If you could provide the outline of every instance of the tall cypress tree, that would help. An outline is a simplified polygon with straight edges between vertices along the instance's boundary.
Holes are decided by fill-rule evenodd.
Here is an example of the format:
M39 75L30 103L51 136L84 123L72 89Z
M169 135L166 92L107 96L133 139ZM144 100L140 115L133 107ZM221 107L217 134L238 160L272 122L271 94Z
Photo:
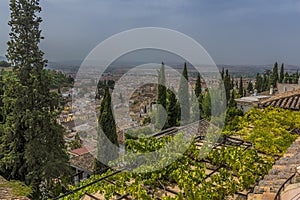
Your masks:
M278 72L278 64L276 61L273 68L272 78L273 76L273 84L272 82L273 87L276 87L276 85L279 79Z
M227 103L229 101L230 97L231 84L231 80L228 69L226 69L224 79L224 84L226 96Z
M279 83L283 83L284 79L284 63L282 63L280 71L279 82Z
M247 89L248 93L251 93L249 92L253 91L253 85L251 81L251 79L248 84Z
M43 52L39 49L38 45L42 39L39 27L42 19L36 15L42 10L39 4L39 0L11 0L10 4L11 14L11 19L9 22L11 29L8 52L7 56L13 67L13 73L6 83L6 89L3 96L5 119L3 126L4 133L1 138L0 152L1 156L1 172L5 171L6 178L20 180L32 186L35 190L35 194L34 198L39 198L39 186L42 181L50 182L53 178L58 177L67 170L67 157L63 136L64 132L62 126L57 123L56 118L57 116L58 96L50 92L49 85L49 78L44 68L47 62L43 57Z
M201 80L200 73L198 73L196 82L195 87L195 94L197 98L198 98L202 91L201 82Z
M165 128L173 127L176 126L178 118L178 112L176 107L177 101L176 96L172 90L171 89L167 89L167 118L167 122L165 126Z
M157 108L157 113L156 122L155 124L156 128L163 128L164 126L163 122L165 121L162 119L166 119L166 112L165 114L166 108L166 99L167 95L166 88L165 83L166 85L165 74L165 69L164 64L162 61L160 72L159 70L158 84L158 88L157 103L158 107Z
M238 93L242 98L243 94L243 82L242 77L240 77L239 88L238 92L239 91Z
M114 145L119 148L118 138L116 130L116 125L115 120L113 114L111 102L111 97L108 86L107 88L106 86L103 99L101 103L100 112L98 119L98 127L97 150L97 159L95 162L94 170L97 172L104 169L108 167L108 163L118 157L118 152L117 148L111 148L111 145L110 145L106 142L105 137Z
M186 63L184 63L184 67L181 78L179 86L179 90L178 92L180 105L181 107L181 124L185 124L189 122L190 116L190 109L189 94L188 77L187 67Z

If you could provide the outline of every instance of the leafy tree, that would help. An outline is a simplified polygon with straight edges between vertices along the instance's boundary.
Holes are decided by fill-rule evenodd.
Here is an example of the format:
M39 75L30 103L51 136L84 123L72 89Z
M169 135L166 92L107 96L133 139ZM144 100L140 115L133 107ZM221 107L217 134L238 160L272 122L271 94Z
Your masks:
M199 96L202 92L201 81L200 74L198 73L196 82L195 87L195 93L196 97L200 97Z
M64 131L62 126L58 124L56 120L57 114L56 109L58 100L56 95L50 92L49 87L49 78L44 68L47 62L43 57L44 53L40 50L38 45L42 38L39 26L42 21L37 15L41 10L38 0L11 0L10 4L11 16L9 23L11 27L10 38L7 58L11 62L13 69L13 74L6 78L5 84L6 89L3 96L5 121L2 126L3 130L0 141L1 172L6 178L19 180L26 183L27 185L31 185L34 191L33 198L41 198L41 192L39 186L42 182L47 183L51 183L52 179L60 176L68 170L67 157L63 136Z
M165 110L166 112L166 101L167 95L166 88L165 83L166 85L165 74L165 69L163 61L159 73L158 82L158 86L157 105L157 114L155 126L156 128L160 129L164 127L164 120L162 120L166 118L165 114L166 116Z
M100 112L98 120L98 127L97 150L97 159L95 159L95 164L94 168L95 172L100 172L98 171L108 168L107 164L118 157L118 153L117 148L111 148L111 145L107 143L106 138L114 145L119 148L118 138L116 130L116 125L115 120L113 114L111 102L111 97L108 86L106 87L103 99L101 103ZM99 161L104 161L102 162Z
M180 82L179 87L178 95L181 108L181 124L185 124L189 121L190 117L190 109L189 94L188 77L188 75L186 63L185 62Z
M280 71L279 82L279 83L283 83L284 79L284 63L282 63Z

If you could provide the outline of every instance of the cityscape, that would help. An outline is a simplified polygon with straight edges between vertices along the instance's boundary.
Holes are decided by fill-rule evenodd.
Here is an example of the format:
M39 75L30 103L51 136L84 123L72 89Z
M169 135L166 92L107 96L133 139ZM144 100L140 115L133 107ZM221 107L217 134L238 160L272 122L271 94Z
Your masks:
M186 1L177 0L171 1L122 0L102 1L73 1L5 0L0 3L1 26L3 30L0 39L0 199L23 200L47 199L60 200L142 199L171 200L300 200L300 83L299 36L300 30L296 25L300 16L300 2L292 0L281 2L276 0L246 2L230 0L226 2Z

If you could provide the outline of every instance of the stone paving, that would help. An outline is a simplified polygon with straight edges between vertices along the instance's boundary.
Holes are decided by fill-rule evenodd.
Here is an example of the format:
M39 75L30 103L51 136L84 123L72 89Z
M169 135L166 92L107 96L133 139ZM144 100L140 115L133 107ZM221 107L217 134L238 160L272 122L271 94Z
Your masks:
M280 188L283 183L296 172L296 167L300 165L300 137L298 137L294 143L290 146L285 155L275 162L275 163L272 168L266 176L258 184L254 189L253 193L248 195L248 199L251 200L274 200L274 198L277 192Z

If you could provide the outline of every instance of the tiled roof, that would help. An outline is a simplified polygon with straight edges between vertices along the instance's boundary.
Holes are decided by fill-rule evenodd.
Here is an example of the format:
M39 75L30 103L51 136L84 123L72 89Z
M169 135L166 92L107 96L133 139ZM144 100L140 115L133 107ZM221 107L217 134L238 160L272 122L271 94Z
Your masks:
M91 153L87 153L79 156L76 156L70 159L69 161L70 165L74 167L79 168L82 170L88 171L92 173L94 169L94 157Z
M287 109L296 110L300 110L300 90L296 90L296 91L287 92L282 94L276 95L275 96L260 103L260 107L266 107L270 106L282 108Z
M79 155L77 156L82 155L88 153L89 151L86 147L82 147L82 148L75 149L70 151L70 154Z

